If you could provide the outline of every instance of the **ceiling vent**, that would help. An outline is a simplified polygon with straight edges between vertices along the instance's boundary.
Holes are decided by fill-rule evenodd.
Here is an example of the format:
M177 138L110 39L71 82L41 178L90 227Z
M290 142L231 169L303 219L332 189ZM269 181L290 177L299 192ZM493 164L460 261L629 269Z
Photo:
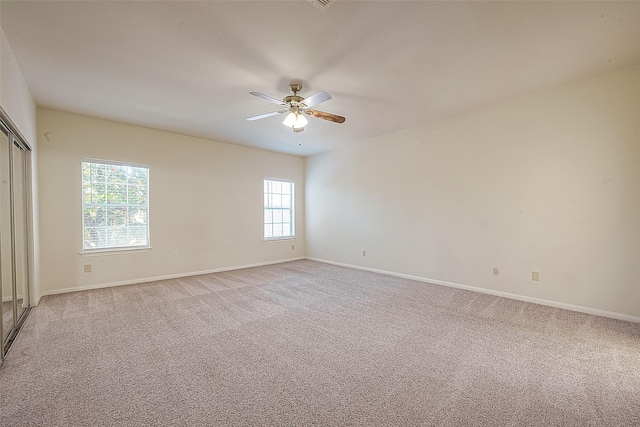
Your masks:
M331 7L337 0L307 0L308 2L312 4L317 8L324 12L325 11Z

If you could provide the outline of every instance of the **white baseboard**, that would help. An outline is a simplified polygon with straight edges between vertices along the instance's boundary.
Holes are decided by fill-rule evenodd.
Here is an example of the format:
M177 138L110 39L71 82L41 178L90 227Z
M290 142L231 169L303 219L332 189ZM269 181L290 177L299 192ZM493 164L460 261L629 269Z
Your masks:
M258 263L219 268L194 272L182 273L162 276L150 277L132 280L96 284L83 286L71 287L47 291L43 291L36 302L36 306L40 302L41 298L47 295L51 295L67 293L88 290L105 288L119 286L135 284L193 276L242 269L283 263L305 259L305 257L296 257L288 259Z
M449 287L467 290L486 294L508 298L532 303L579 312L636 323L640 323L640 317L614 312L553 301L500 291L493 290L455 283L399 273L332 261L311 257L306 257L306 259L319 262L383 274Z

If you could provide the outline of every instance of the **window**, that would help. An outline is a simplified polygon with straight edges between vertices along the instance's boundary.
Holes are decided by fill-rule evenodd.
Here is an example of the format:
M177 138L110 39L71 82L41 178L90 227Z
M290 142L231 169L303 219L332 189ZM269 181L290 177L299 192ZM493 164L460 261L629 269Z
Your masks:
M272 240L295 237L294 210L294 183L286 181L264 180L264 240Z
M149 247L149 170L147 166L82 159L82 198L83 220L83 250L143 248Z

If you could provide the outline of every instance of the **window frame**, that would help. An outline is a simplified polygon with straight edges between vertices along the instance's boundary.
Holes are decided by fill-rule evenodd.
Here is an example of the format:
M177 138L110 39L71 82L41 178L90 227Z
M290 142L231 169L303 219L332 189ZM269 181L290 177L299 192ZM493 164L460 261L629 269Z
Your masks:
M80 177L81 216L82 229L81 236L81 255L87 255L103 253L114 253L130 251L147 251L151 249L150 214L150 167L145 164L131 162L90 158L81 158ZM93 248L85 248L85 229L86 231L85 214L84 182L83 169L84 163L112 166L122 166L146 169L146 206L146 223L146 245L117 246L113 246ZM124 204L127 208L140 205L131 205L128 203ZM110 205L104 203L105 207Z
M295 182L296 181L278 178L263 178L263 191L262 228L263 242L270 242L296 239L295 202ZM290 235L284 236L275 236L267 237L265 232L267 224L266 217L267 209L273 209L288 210L290 213ZM290 204L290 208L274 207L268 207L266 201L267 194L273 194L272 192L268 193L265 189L267 182L275 182L291 184ZM269 224L274 225L273 219Z

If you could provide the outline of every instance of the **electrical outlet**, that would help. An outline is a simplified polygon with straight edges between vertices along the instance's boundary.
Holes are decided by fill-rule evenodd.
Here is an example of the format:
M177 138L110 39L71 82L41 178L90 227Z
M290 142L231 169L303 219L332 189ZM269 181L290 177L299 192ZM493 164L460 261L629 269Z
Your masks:
M539 281L539 272L532 272L531 275L531 280L534 281Z
M295 245L291 245L291 250L295 250Z
M92 271L92 264L85 264L84 267L84 273L91 273Z
M493 276L499 276L499 269L498 267L494 267L492 271Z
M179 255L179 251L178 250L174 250L172 254L172 256L175 260L176 257L177 259Z
M366 256L366 250L363 250L362 252L362 256Z

